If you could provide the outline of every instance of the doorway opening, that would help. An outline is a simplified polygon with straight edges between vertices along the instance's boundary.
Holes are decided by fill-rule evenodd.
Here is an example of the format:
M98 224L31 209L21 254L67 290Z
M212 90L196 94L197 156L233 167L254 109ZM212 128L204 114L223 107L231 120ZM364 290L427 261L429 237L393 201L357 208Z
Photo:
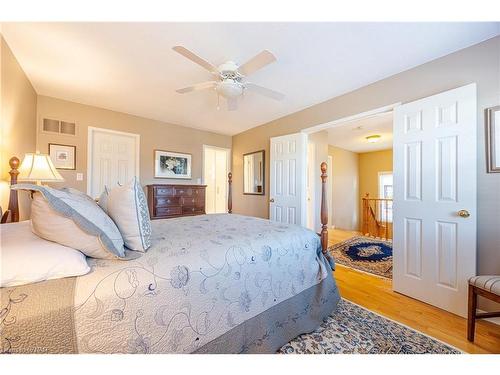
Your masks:
M205 204L207 214L222 213L227 212L227 176L230 169L230 156L231 150L214 146L204 145L203 148L203 169L202 176L203 184L207 185L206 190Z
M393 110L389 109L380 112L341 121L309 134L309 149L314 151L308 153L308 171L318 170L318 161L327 160L328 168L327 187L330 249L337 263L361 271L392 279L392 227L393 207L392 203L393 181L392 175L393 167ZM315 214L315 202L308 197L314 197L313 193L319 189L319 179L308 177L307 224L313 226Z

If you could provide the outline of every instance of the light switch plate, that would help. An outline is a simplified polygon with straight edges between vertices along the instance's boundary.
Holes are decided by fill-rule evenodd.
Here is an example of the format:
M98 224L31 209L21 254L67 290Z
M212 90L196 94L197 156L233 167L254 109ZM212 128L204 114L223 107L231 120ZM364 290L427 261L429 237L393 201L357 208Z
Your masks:
M79 181L83 181L83 173L77 173L76 176L76 180Z

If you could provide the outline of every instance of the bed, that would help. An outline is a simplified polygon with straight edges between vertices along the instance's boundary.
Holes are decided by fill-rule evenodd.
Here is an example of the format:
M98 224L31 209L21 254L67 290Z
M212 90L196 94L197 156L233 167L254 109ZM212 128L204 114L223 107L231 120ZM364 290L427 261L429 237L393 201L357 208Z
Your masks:
M71 277L0 289L1 302L0 313L1 352L6 353L273 353L297 335L315 330L325 317L334 311L340 298L332 273L333 261L327 254L326 204L323 198L322 211L322 236L300 226L233 214L206 215L153 221L152 247L138 259L123 261L87 258L91 271L84 276ZM13 196L7 217L16 215L17 198ZM326 165L322 165L324 192L326 179Z

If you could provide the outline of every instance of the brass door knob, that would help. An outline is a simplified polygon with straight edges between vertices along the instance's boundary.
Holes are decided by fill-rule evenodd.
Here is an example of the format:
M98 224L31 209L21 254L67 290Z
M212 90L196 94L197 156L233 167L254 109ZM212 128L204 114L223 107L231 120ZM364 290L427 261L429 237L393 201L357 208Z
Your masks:
M274 203L274 198L272 198L268 201L271 203Z
M459 211L458 212L458 216L462 217L463 218L467 218L471 215L470 214L467 210L461 210Z

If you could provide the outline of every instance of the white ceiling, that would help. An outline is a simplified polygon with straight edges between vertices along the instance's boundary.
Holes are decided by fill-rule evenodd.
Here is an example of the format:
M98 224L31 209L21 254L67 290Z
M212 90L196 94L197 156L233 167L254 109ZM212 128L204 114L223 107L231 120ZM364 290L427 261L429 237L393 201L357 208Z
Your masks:
M37 93L177 124L232 135L310 106L500 34L500 23L233 23L3 23L4 37L34 86ZM230 59L241 64L265 48L276 54L278 61L253 74L250 81L287 94L286 98L279 102L248 92L236 112L228 112L223 105L220 111L216 110L216 95L209 90L180 95L175 89L211 79L208 72L171 50L174 45L183 45L216 65Z
M359 153L390 149L392 148L393 138L393 112L389 112L350 122L328 129L328 140L330 145L342 148L350 151ZM378 143L369 143L365 138L372 135L380 135L381 137Z

